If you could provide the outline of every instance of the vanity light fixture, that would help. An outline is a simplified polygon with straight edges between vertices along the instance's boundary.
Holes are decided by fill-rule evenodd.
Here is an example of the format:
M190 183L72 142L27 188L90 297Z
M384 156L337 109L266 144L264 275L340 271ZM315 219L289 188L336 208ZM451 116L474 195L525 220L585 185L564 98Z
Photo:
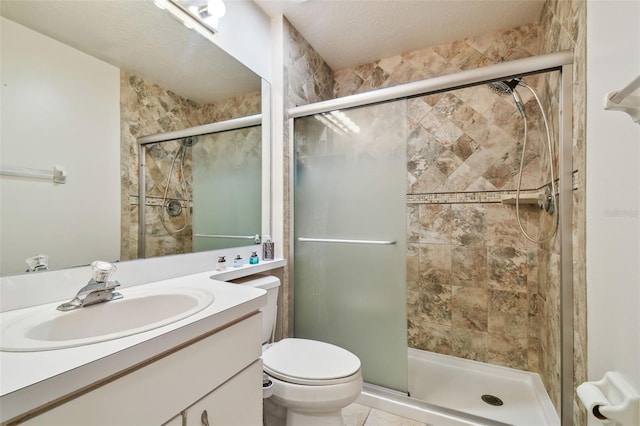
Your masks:
M215 32L217 32L220 18L224 16L226 12L226 8L223 0L208 0L206 4L202 5L192 5L188 7L189 12L198 19L206 26L210 28ZM175 0L180 4L180 0Z
M226 8L222 0L154 0L154 4L161 9L166 10L174 17L184 24L186 27L195 31L207 38L211 39L212 36L218 32L219 20L223 17L226 12Z

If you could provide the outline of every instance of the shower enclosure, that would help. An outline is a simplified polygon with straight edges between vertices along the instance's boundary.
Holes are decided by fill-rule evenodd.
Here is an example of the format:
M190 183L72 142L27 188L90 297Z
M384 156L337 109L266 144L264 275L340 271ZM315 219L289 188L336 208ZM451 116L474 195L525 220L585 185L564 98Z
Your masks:
M571 424L573 399L572 272L571 234L572 188L571 147L571 54L559 53L510 62L415 83L291 109L295 148L293 256L294 260L294 335L331 342L349 349L362 359L365 382L420 397L422 389L410 364L414 351L452 356L539 374L564 423ZM496 94L495 81L516 82ZM535 87L543 101L538 105L536 91L523 90L525 85Z
M138 246L139 258L251 245L255 243L261 232L262 194L262 130L260 124L261 116L254 116L141 138L138 142L140 147L139 230Z

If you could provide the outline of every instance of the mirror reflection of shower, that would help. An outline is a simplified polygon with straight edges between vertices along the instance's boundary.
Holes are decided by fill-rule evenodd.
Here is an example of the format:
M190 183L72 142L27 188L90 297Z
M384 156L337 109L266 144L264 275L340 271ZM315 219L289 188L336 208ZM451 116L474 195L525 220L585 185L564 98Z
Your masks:
M535 90L520 78L515 78L509 81L497 81L489 83L488 86L496 93L500 95L512 96L523 121L523 133L522 138L523 144L518 174L515 205L517 222L520 230L527 239L535 243L546 243L553 239L557 231L559 219L556 197L557 192L555 185L553 143L547 118L542 104ZM524 87L530 91L536 101L538 108L543 119L546 133L546 147L549 158L549 184L545 186L545 193L539 195L538 202L539 207L554 217L554 224L549 234L545 236L541 235L537 237L531 236L524 228L522 222L520 209L522 180L526 149L528 140L528 122L523 101L516 89L519 86Z
M174 169L176 169L176 178L179 190L176 194L184 197L189 193L184 173L184 164L187 153L197 142L196 136L182 138L174 154L167 178L167 182L164 189L160 219L163 226L169 234L177 234L187 229L191 222L191 207L188 205L189 201L185 198L184 202L186 205L185 207L179 199L168 199L168 193L174 173ZM182 225L173 229L167 220L167 215L173 218L181 216L183 217ZM179 163L178 168L175 167L179 157Z

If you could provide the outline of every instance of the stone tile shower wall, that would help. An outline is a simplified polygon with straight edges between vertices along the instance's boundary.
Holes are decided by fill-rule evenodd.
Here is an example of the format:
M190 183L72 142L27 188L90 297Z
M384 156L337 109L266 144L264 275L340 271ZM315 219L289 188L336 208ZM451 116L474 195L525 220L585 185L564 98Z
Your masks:
M586 235L585 204L585 179L586 80L586 0L546 0L541 17L541 52L552 52L570 49L574 53L572 101L573 158L574 180L573 203L573 315L574 324L573 333L574 338L573 389L587 379L586 265L585 239ZM557 105L557 100L552 97L558 95L556 87L559 83L550 77L540 82L539 93L553 105ZM550 382L547 388L557 389L560 382L560 373L554 365L541 365L541 371L549 371L542 377ZM574 412L573 425L587 425L587 413L574 394ZM559 256L559 248L555 244L546 246L548 258L543 260L549 264L541 263L540 268L552 269ZM540 315L560 319L559 306L547 303L540 306ZM559 280L551 277L548 281L548 287L555 291L559 291ZM561 394L557 391L550 394L558 408ZM554 329L545 330L541 327L541 344L545 333L552 334ZM559 354L560 348L544 348ZM555 122L552 126L557 133L560 124ZM546 337L548 342L556 341L555 337Z
M537 370L538 352L537 323L531 319L535 314L535 298L537 294L537 262L536 249L520 234L512 206L486 203L460 204L409 204L411 238L408 248L408 328L410 347L526 370ZM531 212L524 212L526 226L532 227Z
M135 141L138 137L182 129L218 121L261 113L261 97L259 92L251 93L238 97L206 105L201 105L137 76L121 70L121 171L122 189L121 260L137 259L138 223L138 147ZM178 141L159 144L154 144L146 158L149 176L147 176L147 192L150 196L147 202L148 209L146 213L148 242L147 257L167 254L191 252L191 240L190 223L185 231L175 235L168 234L160 222L160 207L164 190L174 153L178 146ZM191 200L190 186L183 190L172 183L177 182L175 169L168 197L182 200L183 208L190 208ZM190 183L191 169L191 158L187 156L184 166L184 178ZM185 219L183 215L170 220L169 227L181 227Z
M560 273L561 269L560 260L560 241L558 231L551 240L537 245L538 278L538 292L534 301L536 309L536 322L539 326L537 331L540 356L538 369L552 401L559 412L561 404L561 338ZM553 140L559 140L559 108L560 94L559 89L560 73L555 72L545 74L541 76L535 88L540 97L549 121L550 130ZM540 234L544 236L550 235L556 226L555 217L542 214L538 216L537 224ZM549 155L541 156L540 166L541 170L549 170ZM557 149L554 153L553 163L556 180L559 172Z
M522 120L510 98L503 98L483 86L409 100L409 137L408 228L409 236L408 265L408 321L409 343L412 347L525 370L537 371L539 354L536 302L538 291L538 248L521 234L513 205L502 205L500 199L514 196L522 151ZM536 130L529 133L522 184L525 194L536 191L546 182L539 169L541 138ZM530 234L537 235L538 210L523 203L520 207L522 223ZM530 127L535 128L536 112L531 100L526 104Z
M145 218L146 229L145 240L147 257L172 254L192 252L192 222L190 212L192 208L192 159L191 150L187 151L182 163L180 141L169 141L151 145L146 149L145 156L146 165L145 188L146 199ZM175 200L179 202L182 208L181 213L176 216L168 215L164 207L168 200ZM138 197L130 196L130 201L137 205ZM167 185L166 200L164 196ZM171 179L169 184L169 174L171 174Z
M540 328L557 330L557 320L541 326L548 320L539 313L540 299L557 304L557 291L541 297L541 281L546 292L558 277L549 278L547 272L557 258L524 238L517 225L514 206L499 204L504 195L513 195L522 147L522 122L511 98L495 94L485 87L478 87L409 100L408 181L408 325L410 346L418 348L531 371L539 371L540 364L551 367L543 375L558 377L557 364L541 356ZM412 52L335 73L337 97L353 94L538 54L540 47L540 34L538 25L530 25ZM549 182L540 171L548 161L543 152L542 123L531 119L539 116L536 105L527 91L523 90L530 130L522 188L534 190ZM521 206L524 225L533 236L538 234L538 221L548 221L533 207ZM557 381L546 378L550 394L558 394ZM531 76L525 80L534 87L539 84L539 77ZM558 335L545 333L545 342ZM556 342L543 349L557 350Z
M421 80L506 61L513 60L537 54L539 47L539 25L533 24L504 31L491 33L481 36L405 53L356 67L337 71L334 74L335 83L334 90L335 98Z

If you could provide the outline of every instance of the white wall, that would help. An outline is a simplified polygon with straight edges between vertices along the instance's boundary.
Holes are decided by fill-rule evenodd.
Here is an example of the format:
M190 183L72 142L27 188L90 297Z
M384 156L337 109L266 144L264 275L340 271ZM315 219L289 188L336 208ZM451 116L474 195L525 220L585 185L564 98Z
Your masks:
M270 19L252 0L225 0L226 13L219 23L219 31L211 38L218 46L237 59L254 72L267 81L271 81L271 36Z
M621 89L640 74L640 1L592 0L587 3L587 111L587 276L588 318L588 380L600 379L605 371L617 370L640 392L640 125L633 123L627 113L603 110L603 98L607 92Z
M89 263L95 259L118 260L120 251L120 146L119 69L12 22L2 17L1 28L1 131L0 160L3 166L23 167L52 170L54 164L64 166L68 172L67 184L55 184L51 181L1 176L0 181L0 271L2 275L24 272L26 258L41 253L49 254L52 267L57 268Z
M285 26L284 17L280 15L271 19L272 71L272 77L270 94L271 134L271 170L272 174L271 183L271 237L275 244L276 257L289 257L290 253L284 253L285 223L285 216L291 206L285 206L284 182L285 172L285 163L292 156L293 146L289 146L289 152L285 154L285 145L283 140L285 133L285 89L284 85L285 77L284 72L285 56ZM293 172L291 171L286 177L291 179Z

